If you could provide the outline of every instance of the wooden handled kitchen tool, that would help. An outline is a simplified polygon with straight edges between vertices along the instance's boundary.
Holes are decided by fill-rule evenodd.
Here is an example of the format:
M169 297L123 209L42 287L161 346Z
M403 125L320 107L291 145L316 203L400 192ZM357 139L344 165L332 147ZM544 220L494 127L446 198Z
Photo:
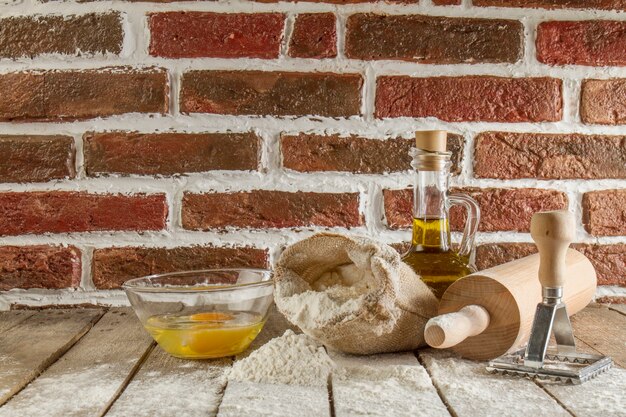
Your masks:
M540 255L540 264L538 270L538 280L541 284L542 298L536 307L527 347L516 352L504 355L490 362L487 370L495 373L579 384L609 369L612 365L612 359L601 355L581 353L576 351L575 340L568 313L572 311L564 298L564 290L574 278L565 265L567 249L574 236L574 219L572 214L566 211L537 212L531 219L531 234L537 245ZM556 342L556 349L547 349L552 333Z
M590 261L582 254L572 249L568 249L569 239L566 244L541 244L537 238L540 253L469 275L453 283L442 296L438 311L439 315L428 322L425 329L425 340L431 346L437 348L449 348L468 359L483 360L492 359L520 348L528 341L536 307L542 300L542 286L538 278L540 263L543 270L556 268L560 276L567 276L563 286L563 300L567 307L567 312L572 315L584 308L591 300L596 290L596 273ZM574 233L572 228L566 233Z

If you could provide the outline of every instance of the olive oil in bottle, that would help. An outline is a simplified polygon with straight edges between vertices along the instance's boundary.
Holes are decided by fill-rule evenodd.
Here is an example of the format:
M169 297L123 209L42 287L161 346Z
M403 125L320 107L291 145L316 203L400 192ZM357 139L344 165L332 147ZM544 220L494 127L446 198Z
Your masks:
M463 256L441 244L442 235L449 234L449 223L447 219L422 219L413 218L413 234L411 250L404 256L403 261L409 265L433 291L439 299L448 287L458 279L475 271L469 260L469 256Z
M477 230L479 218L479 207L471 197L461 194L448 194L448 181L450 174L450 153L446 151L446 138L447 132L443 131L416 132L416 148L412 153L414 157L413 166L416 170L411 248L403 257L403 261L409 265L433 291L439 299L448 287L459 278L476 271L473 261L474 253L474 237ZM467 218L462 240L458 252L452 248L449 221L449 207L456 204L463 206L467 212Z

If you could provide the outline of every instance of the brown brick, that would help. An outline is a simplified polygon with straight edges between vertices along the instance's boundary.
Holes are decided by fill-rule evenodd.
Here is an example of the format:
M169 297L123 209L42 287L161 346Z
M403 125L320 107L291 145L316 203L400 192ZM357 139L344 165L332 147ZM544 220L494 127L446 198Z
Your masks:
M357 193L335 194L331 193L293 192L256 190L251 192L197 194L187 193L183 196L182 218L183 228L206 230L230 227L243 228L281 228L314 226L335 227L351 227L363 225L363 219L359 212L359 197Z
M215 57L220 58L237 58L241 57L256 58L277 58L279 54L285 19L283 14L275 13L225 13L193 12L186 11L182 12L173 12L157 13L149 15L150 39L150 54L156 56L175 58Z
M336 18L333 13L309 13L305 14L297 14L289 45L289 56L300 58L329 58L337 56L337 45Z
M80 285L81 277L81 254L79 250L72 246L67 247L39 245L35 246L6 246L0 247L0 290L9 290L15 288L45 288L49 289L68 288L75 288Z
M472 5L477 6L517 7L536 8L558 9L563 8L597 9L614 10L626 10L626 0L472 0Z
M474 161L474 173L476 177L505 179L528 178L551 179L578 179L626 178L626 136L587 135L577 134L562 134L495 132L485 132L478 135L475 142Z
M377 118L394 117L436 117L442 120L456 122L467 121L517 122L557 121L561 119L563 102L561 90L562 80L551 78L507 78L487 76L413 78L405 76L385 76L377 79L376 106L375 114Z
M362 78L356 74L277 72L243 71L205 71L201 70L188 72L183 75L181 95L181 111L187 113L209 113L243 115L254 115L297 116L314 115L334 117L343 117L360 114L360 101Z
M518 61L523 56L523 27L520 21L506 20L478 19L412 15L384 15L367 13L351 15L347 21L346 44L346 57L367 60L394 59L442 64L469 63L512 63Z
M297 2L320 3L325 3L341 5L355 4L366 3L377 3L400 4L410 4L419 3L419 0L286 0L288 2ZM253 0L260 3L277 3L284 0ZM135 1L143 1L141 0L132 0Z
M595 298L594 301L595 303L606 304L613 304L620 305L626 304L626 296L622 296L616 295L614 296L604 296ZM12 305L11 308L12 310Z
M472 188L465 188L461 189L453 189L452 192L459 192L468 194L477 201L481 209L481 215L479 230L484 232L505 231L512 231L529 232L531 215L538 211L553 210L567 208L568 204L567 196L560 191L529 188L514 189L510 188L488 188L484 189ZM411 227L412 217L412 190L407 189L403 190L383 190L385 214L388 226L394 229ZM464 212L458 208L454 208L449 215L452 230L460 230L464 223Z
M582 85L580 112L581 118L584 123L589 123L615 125L626 124L626 78L624 79L600 80L585 80Z
M10 235L98 231L130 231L157 230L165 228L168 209L164 194L140 195L89 194L84 192L49 191L51 192L14 192L0 193L0 235Z
M408 251L411 247L411 242L405 242L407 241L403 242L402 242L390 244L390 246L398 252L401 256L407 253Z
M216 170L257 170L260 148L260 139L254 133L153 133L117 132L95 133L91 132L84 135L85 168L87 175L94 176L107 173L149 175L167 175Z
M13 311L14 310L32 310L37 311L53 309L54 310L63 310L71 308L76 310L77 309L91 309L96 308L100 309L103 307L109 307L110 305L106 300L101 302L100 301L96 301L92 303L83 303L73 302L70 300L66 300L68 301L63 301L63 304L44 304L32 305L27 303L11 302L9 309Z
M411 170L411 158L408 152L415 142L413 139L396 139L378 140L355 136L325 135L301 133L297 135L281 135L281 145L283 157L283 164L286 168L303 172L332 171L339 171L359 173L380 173L404 171ZM461 135L449 135L448 142L448 150L452 152L452 159L453 165L450 171L454 174L460 173L464 142Z
M234 247L192 246L190 247L162 248L128 247L98 249L94 251L92 271L93 281L97 288L104 289L119 288L123 282L130 279L153 274L182 271L218 268L232 268L243 267L268 268L268 255L267 250L247 247Z
M43 182L55 179L74 178L76 173L75 168L75 150L73 138L68 136L52 135L48 136L40 135L0 135L0 177L0 182Z
M485 244L477 246L476 255L476 265L479 270L483 270L522 258L538 252L534 243L494 243L492 244Z
M574 244L573 247L588 257L596 269L598 280L598 285L613 285L626 287L626 274L623 273L626 269L626 244L597 245L587 244Z
M33 57L43 54L51 54L55 53L79 56L110 53L117 54L121 53L124 35L120 13L90 13L82 15L37 15L8 17L0 20L0 56L7 58Z
M154 113L167 113L168 95L167 73L160 69L140 70L125 68L104 68L106 69L75 71L47 71L0 74L0 91L4 91L0 98L0 121L29 120L72 120L111 116L131 112Z
M460 5L462 4L462 0L432 0L432 3L435 5L443 5L441 6L450 5Z
M583 216L583 223L587 232L595 236L615 236L626 235L626 189L615 189L590 192L585 193L582 200Z
M538 25L536 42L537 58L540 62L552 65L566 65L571 64L593 66L626 66L626 22L601 20L592 20L590 21L557 21L543 22Z
M623 272L626 267L626 244L600 245L595 245L575 243L572 247L587 256L594 266L596 270L598 279L598 285L611 285L626 286L626 277ZM477 259L476 265L481 270L489 268L527 256L538 252L534 243L495 243L493 244L486 244L478 246L476 255Z
M419 0L304 0L304 2L319 3L327 3L340 5L344 5L364 3L371 3L394 4L414 4L419 3ZM254 0L258 2L271 3L275 3L281 0ZM287 0L290 2L298 2L302 0Z

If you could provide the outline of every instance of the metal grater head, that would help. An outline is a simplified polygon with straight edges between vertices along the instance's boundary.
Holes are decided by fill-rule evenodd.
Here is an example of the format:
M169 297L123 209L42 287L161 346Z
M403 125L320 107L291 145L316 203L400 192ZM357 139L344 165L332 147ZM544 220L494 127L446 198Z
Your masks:
M544 302L538 303L528 344L526 348L509 355L505 355L490 362L487 368L490 372L554 382L580 384L611 368L613 362L611 358L600 355L581 353L576 351L575 340L565 304L560 302L561 290L549 289L544 288ZM554 334L557 345L555 349L548 349L550 334Z
M611 358L600 355L580 353L568 354L560 354L554 351L547 351L544 360L543 367L536 368L524 365L526 348L510 354L504 355L494 360L490 361L487 370L492 373L496 373L504 375L523 377L550 382L580 384L608 370L612 367L613 362Z

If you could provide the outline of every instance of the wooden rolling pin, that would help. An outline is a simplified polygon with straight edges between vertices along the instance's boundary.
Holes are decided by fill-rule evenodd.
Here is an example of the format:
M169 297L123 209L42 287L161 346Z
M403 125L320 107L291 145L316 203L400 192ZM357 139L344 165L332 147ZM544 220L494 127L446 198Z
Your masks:
M521 348L528 340L536 307L542 298L541 284L538 279L540 254L536 254L469 275L453 283L445 292L439 306L438 315L427 322L425 330L425 340L431 346L437 348L449 348L466 358L477 360L489 360ZM570 242L566 242L565 247L559 249L558 244L540 246L541 255L550 258L565 249L564 292L563 300L566 304L568 314L572 315L587 306L594 296L597 284L596 273L591 263L585 256L573 249L566 249ZM555 229L554 233L545 236L544 241L559 233Z

